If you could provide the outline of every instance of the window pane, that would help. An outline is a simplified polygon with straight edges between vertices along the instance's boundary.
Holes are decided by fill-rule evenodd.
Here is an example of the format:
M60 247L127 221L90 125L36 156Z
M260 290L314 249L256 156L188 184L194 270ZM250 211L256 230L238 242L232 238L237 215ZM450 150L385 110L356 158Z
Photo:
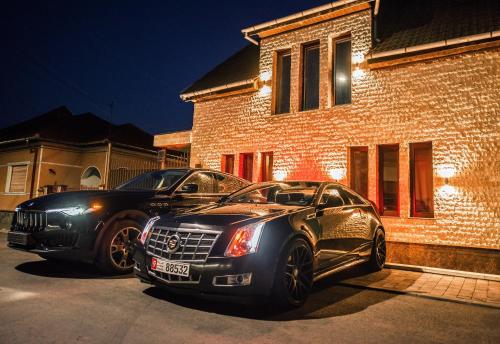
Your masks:
M355 191L364 197L368 199L368 151L367 147L351 147L350 173L350 187Z
M214 188L214 182L212 174L207 172L198 172L189 177L184 183L183 185L190 184L195 184L199 187L197 193L212 193L215 191Z
M261 163L261 181L271 181L273 178L272 172L273 164L273 153L271 152L265 152L267 153L262 153L261 158L262 158Z
M320 58L319 43L314 43L316 44L304 46L303 51L303 63L302 98L302 110L317 109L319 106L319 56Z
M399 146L393 145L389 146L379 146L379 210L382 215L397 216L399 215Z
M342 41L336 42L334 59L335 63L334 70L334 76L335 104L339 105L351 103L351 40L346 40Z
M234 155L223 155L222 158L222 164L221 169L222 171L227 173L232 174L234 173Z
M246 185L241 181L241 180L234 177L227 176L219 174L215 174L215 176L217 183L217 192L220 193L231 193L236 191L240 189Z
M241 177L249 181L252 181L253 173L253 154L251 153L243 153L241 154L240 155L240 177Z
M289 51L285 52L279 52L277 60L277 81L276 88L277 86L276 103L276 114L289 113L290 111L290 82L291 60L291 56Z
M412 204L411 205L411 214L415 217L433 217L433 182L432 159L432 145L431 141L426 143L422 143L410 144L410 179L411 183L410 187Z

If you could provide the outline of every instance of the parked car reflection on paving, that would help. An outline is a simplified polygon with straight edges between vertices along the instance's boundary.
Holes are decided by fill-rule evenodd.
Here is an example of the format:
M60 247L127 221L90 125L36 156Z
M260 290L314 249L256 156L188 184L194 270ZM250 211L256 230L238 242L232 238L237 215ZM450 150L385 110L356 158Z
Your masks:
M62 259L77 260L94 263L105 273L131 273L133 266L133 245L145 224L151 216L193 207L213 202L249 184L249 182L229 174L203 169L180 168L149 172L134 178L113 190L102 190L67 192L47 195L21 203L17 208L8 237L9 247L25 250L38 254L47 259Z
M386 254L385 233L379 216L371 203L356 193L337 183L298 181L294 182L272 182L250 185L222 200L218 204L175 215L167 215L151 219L145 227L135 252L135 274L144 282L175 291L242 296L272 296L272 300L282 306L301 306L309 295L313 282L332 273L366 262L372 270L379 270L384 266Z

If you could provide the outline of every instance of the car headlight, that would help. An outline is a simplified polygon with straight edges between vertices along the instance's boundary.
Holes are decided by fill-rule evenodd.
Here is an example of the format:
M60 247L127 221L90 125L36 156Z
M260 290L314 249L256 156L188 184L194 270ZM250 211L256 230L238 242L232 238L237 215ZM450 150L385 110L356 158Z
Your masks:
M264 223L257 223L238 228L226 250L225 256L230 257L238 257L246 255L257 252L260 238L262 230Z
M51 209L49 209L45 212L50 213L54 213L59 212L64 214L68 216L74 216L81 215L94 212L99 210L102 209L102 205L98 203L93 203L92 205L88 207L78 206L63 208Z
M152 227L156 221L160 218L159 216L155 216L148 221L143 230L140 236L139 241L140 241L143 246Z

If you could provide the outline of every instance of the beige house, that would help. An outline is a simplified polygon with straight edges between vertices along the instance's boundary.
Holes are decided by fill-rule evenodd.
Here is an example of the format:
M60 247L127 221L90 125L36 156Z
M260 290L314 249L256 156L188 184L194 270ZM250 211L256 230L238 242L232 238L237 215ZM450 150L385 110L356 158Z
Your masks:
M12 211L17 204L31 198L55 192L89 189L104 189L111 188L142 172L157 169L159 165L157 153L152 145L154 137L132 125L115 126L91 114L72 115L67 108L61 107L22 123L0 130L0 211Z
M337 180L351 187L375 202L382 216L389 242L389 260L396 263L423 265L500 274L500 70L500 10L498 1L389 1L343 0L243 29L242 33L251 43L182 92L181 99L194 103L193 130L182 135L182 142L190 147L190 164L232 172L252 181L294 179ZM175 133L154 137L159 147L175 146Z

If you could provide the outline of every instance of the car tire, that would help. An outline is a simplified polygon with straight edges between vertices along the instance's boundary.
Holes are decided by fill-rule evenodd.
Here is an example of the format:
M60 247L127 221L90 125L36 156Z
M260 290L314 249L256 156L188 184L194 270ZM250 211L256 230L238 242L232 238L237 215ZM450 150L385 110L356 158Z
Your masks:
M309 245L303 238L295 238L290 241L283 251L283 253L278 262L276 269L275 277L272 294L274 303L280 307L285 308L294 308L302 306L307 299L312 288L313 280L313 255Z
M372 244L372 249L370 259L368 263L368 268L372 271L380 271L384 267L386 258L386 247L385 234L383 230L379 228L376 231Z
M111 224L102 238L98 251L96 262L97 267L103 272L107 274L127 274L132 272L134 264L133 257L133 251L134 245L138 238L141 232L141 226L135 221L126 219L117 221Z

